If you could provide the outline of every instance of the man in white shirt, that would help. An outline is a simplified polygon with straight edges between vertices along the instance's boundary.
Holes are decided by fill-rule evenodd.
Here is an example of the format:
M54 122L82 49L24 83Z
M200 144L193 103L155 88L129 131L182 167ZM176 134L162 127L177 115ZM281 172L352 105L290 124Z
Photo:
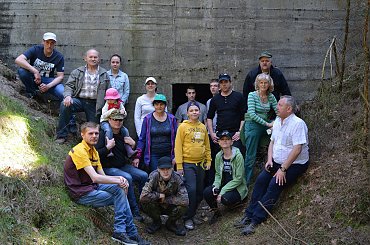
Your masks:
M268 151L268 159L264 169L257 178L250 203L246 209L244 218L234 226L243 227L242 234L249 235L253 233L256 226L265 220L268 214L259 203L260 201L266 209L271 211L278 199L281 193L285 187L295 182L297 178L303 174L307 169L309 163L308 140L308 130L304 121L296 116L295 113L297 107L294 97L285 95L279 100L277 108L278 112L277 117L274 123L271 139Z

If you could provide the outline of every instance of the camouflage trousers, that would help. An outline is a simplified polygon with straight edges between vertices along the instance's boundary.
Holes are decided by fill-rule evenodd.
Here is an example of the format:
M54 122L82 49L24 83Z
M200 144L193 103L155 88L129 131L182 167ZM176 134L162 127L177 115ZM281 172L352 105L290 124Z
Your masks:
M143 203L142 206L143 209L146 214L153 219L153 222L161 222L160 215L168 215L169 217L167 221L167 222L171 223L175 223L178 220L182 219L184 215L187 210L187 207L183 206L179 206L167 204L163 204L156 202L152 203Z

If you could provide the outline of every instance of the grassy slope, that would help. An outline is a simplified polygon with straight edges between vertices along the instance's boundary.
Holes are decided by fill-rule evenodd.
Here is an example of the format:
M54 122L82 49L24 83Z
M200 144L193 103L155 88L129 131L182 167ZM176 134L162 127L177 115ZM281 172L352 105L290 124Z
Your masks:
M25 105L0 93L0 134L8 137L0 137L0 149L9 148L5 155L0 153L0 235L3 243L16 244L44 243L49 244L90 244L97 238L99 244L109 244L109 234L106 222L112 216L109 210L96 211L76 205L70 201L63 188L62 175L63 160L71 145L58 146L53 143L55 122L46 115L37 116ZM274 215L290 235L312 244L369 244L369 196L368 165L363 160L357 150L360 118L357 84L354 90L349 86L345 95L340 95L331 87L325 90L317 101L304 107L302 115L308 124L310 132L312 164L305 176L294 186L284 193L275 211ZM243 237L232 226L233 222L241 217L242 208L224 214L222 221L213 226L203 225L183 238L175 237L163 230L154 236L146 236L155 244L282 244L289 243L290 237L271 219L261 225L253 236ZM19 169L5 167L6 163L10 166L17 161ZM22 140L9 143L9 137ZM99 229L93 224L92 220L96 221L103 230ZM348 124L348 114L352 118ZM138 228L142 232L143 224ZM297 240L292 244L301 244ZM25 149L20 154L19 148ZM343 97L349 98L346 102Z

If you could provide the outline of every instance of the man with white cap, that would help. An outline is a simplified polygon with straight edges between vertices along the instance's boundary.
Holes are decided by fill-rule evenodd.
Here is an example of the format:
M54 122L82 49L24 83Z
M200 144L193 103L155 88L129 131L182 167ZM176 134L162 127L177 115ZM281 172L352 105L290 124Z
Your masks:
M27 97L31 98L35 96L37 89L42 93L49 93L55 96L61 101L63 100L63 95L64 87L61 82L63 81L64 75L64 58L62 54L54 48L57 41L56 34L48 32L43 35L43 40L42 44L33 46L25 52L17 57L15 62L19 67L18 72L20 79L23 83L25 85Z

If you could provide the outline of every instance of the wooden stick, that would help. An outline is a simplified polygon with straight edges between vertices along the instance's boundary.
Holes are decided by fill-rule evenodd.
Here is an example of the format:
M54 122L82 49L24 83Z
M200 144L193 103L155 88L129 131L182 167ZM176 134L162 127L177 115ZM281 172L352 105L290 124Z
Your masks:
M291 239L292 240L296 240L301 242L306 245L307 245L309 244L304 241L298 238L294 237L291 235L290 234L281 224L265 207L259 200L258 202L259 204L269 215L284 231Z

